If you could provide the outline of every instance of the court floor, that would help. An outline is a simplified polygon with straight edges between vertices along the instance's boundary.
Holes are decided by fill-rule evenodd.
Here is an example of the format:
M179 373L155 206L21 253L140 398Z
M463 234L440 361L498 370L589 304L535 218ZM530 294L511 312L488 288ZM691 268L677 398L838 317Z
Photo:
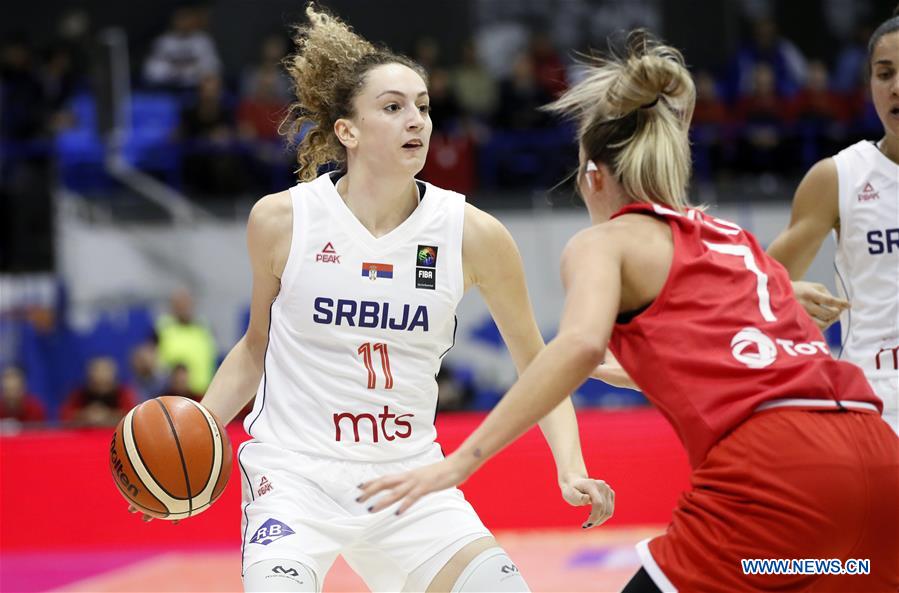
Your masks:
M83 551L5 555L0 573L3 591L130 592L182 592L241 591L239 552L235 549L201 551L181 551L149 550L133 553L118 551L88 553ZM662 532L661 527L633 528L600 528L589 530L544 531L540 530L496 532L497 539L515 561L533 591L619 591L639 566L633 545L640 540ZM331 592L368 591L363 583L339 558L325 580L324 590Z

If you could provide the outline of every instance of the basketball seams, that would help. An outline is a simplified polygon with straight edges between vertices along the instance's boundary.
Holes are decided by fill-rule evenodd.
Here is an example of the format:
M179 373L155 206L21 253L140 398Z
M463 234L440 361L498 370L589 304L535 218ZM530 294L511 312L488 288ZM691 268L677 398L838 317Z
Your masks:
M144 402L151 407L144 409L144 403L129 411L119 425L114 445L133 484L140 488L137 500L119 485L114 468L113 477L124 498L136 509L157 518L171 520L194 516L207 508L224 492L230 467L230 443L224 430L212 414L198 403L186 398L163 396L154 400L160 407ZM174 452L162 426L162 417L168 425L170 433L174 438L182 472L177 471L177 465L171 465L174 460ZM188 498L176 497L169 489L182 482L186 485ZM163 471L167 489L147 463L152 461L156 472ZM197 409L202 416L206 429L196 425L200 420L190 406ZM163 444L169 450L162 458L155 451ZM204 451L199 457L193 454L193 442ZM207 454L209 443L206 439L211 439L212 450ZM205 475L206 484L199 484ZM200 492L194 492L197 487L203 488ZM182 428L187 431L182 436Z
M218 479L224 466L223 436L217 422L213 416L199 403L188 399L187 401L201 412L205 420L213 446L213 457L211 461L208 475L203 490L194 497L204 506L212 502L215 488L218 483ZM213 474L218 476L214 482L212 479Z
M161 407L170 428L176 444L184 475L188 496L187 500L188 506L188 517L192 513L193 505L193 494L186 462L178 435L173 422L167 408L159 398L153 400Z
M156 487L172 500L184 502L188 499L173 494L159 481L150 469L146 461L140 451L133 433L132 418L130 422L126 422L130 435L130 439L126 440L126 451L132 464L145 486L150 490L150 485L145 477L140 474L145 473ZM133 456L135 453L140 463L140 472L138 466L133 463ZM159 500L167 507L169 506L158 494L154 493ZM141 406L139 406L132 411L137 412ZM128 449L133 448L133 452Z
M144 486L171 514L173 508L181 510L186 500L172 496L155 478L148 470L141 456L140 451L135 441L132 426L134 413L141 407L137 407L127 415L123 424L122 436L126 454L136 474Z

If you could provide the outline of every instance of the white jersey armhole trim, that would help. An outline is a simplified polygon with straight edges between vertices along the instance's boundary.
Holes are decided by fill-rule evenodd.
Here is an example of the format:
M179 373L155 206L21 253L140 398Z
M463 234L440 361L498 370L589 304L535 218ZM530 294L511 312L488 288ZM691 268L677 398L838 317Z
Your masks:
M849 193L849 186L851 182L851 177L849 169L852 164L845 161L850 158L848 154L839 153L831 157L835 164L837 176L837 191L839 226L840 230L839 234L834 228L833 231L837 250L842 249L841 233L850 226L851 209L847 202Z
M466 197L461 194L451 193L454 197L458 196L457 210L454 223L457 227L455 230L455 238L458 246L457 255L458 259L457 266L457 274L455 274L454 283L457 307L464 294L465 290L464 267L463 242L464 236L464 224L466 209Z
M281 294L291 287L301 265L302 254L305 250L305 239L300 231L305 213L305 206L302 202L304 188L309 184L301 183L288 189L292 210L292 222L290 246L286 263L281 278Z
M677 589L670 581L655 561L648 546L652 538L648 538L641 541L636 544L636 550L642 565L650 577L659 589L666 593L676 593Z

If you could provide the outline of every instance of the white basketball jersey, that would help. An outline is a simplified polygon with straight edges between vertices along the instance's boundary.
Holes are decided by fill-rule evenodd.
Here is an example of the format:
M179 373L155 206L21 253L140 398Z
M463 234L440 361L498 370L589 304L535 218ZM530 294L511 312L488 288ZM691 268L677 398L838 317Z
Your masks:
M838 171L840 227L835 261L838 287L852 307L841 315L843 351L841 357L862 367L870 379L895 378L899 390L899 165L886 158L873 142L863 141L843 150L833 157Z
M421 200L411 215L390 233L376 239L352 213L338 193L330 174L290 188L294 219L292 241L279 292L271 307L271 322L263 376L252 413L245 420L244 427L253 438L295 451L358 461L386 461L412 456L436 447L434 422L437 400L436 378L442 358L454 343L456 307L463 294L462 239L465 197L418 181Z

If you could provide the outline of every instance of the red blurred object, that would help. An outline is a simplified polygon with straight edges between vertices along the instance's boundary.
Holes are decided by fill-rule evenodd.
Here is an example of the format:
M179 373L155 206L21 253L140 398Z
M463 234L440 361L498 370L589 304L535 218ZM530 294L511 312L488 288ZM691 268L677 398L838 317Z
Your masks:
M143 524L137 516L126 512L127 505L109 479L108 460L111 428L52 432L44 431L0 437L0 517L0 550L133 549L165 545L184 547L233 546L236 553L240 544L240 471L235 459L233 477L220 499L207 512L174 525L162 520ZM685 455L670 426L655 409L613 412L579 411L581 438L587 463L594 477L605 479L616 491L616 512L609 525L659 525L669 522L678 495L689 486L689 469ZM578 529L587 515L586 507L568 507L559 494L551 452L536 428L485 465L462 489L488 527L493 529L566 528ZM446 452L453 451L484 417L482 413L443 414L437 418L438 434ZM246 437L241 426L232 423L228 429L236 450Z

